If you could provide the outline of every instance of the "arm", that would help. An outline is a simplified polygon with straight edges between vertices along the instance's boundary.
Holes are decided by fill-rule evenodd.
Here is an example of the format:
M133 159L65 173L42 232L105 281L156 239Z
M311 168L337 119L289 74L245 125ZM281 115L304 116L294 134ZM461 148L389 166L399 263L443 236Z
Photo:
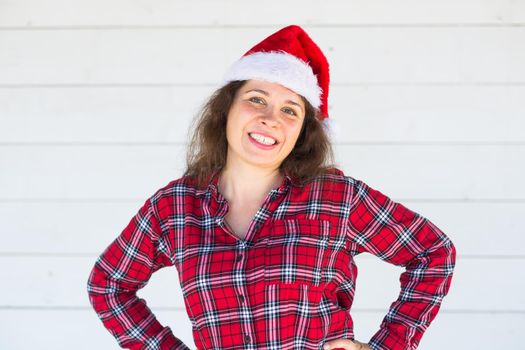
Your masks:
M121 347L134 350L144 349L175 350L190 349L173 335L169 327L163 327L146 304L146 301L136 296L137 290L145 286L153 272L165 266L173 265L168 250L169 246L162 235L158 217L150 197L143 205L122 232L106 249L97 260L89 276L87 287L90 302L104 325L117 340Z
M388 312L383 320L379 331L374 334L369 343L373 350L416 349L423 334L437 314L442 300L449 290L455 264L456 251L452 242L442 231L426 218L398 203L359 180L350 179L354 183L349 216L348 231L350 247L354 254L369 252L390 263L407 268L400 276L401 290L398 299L392 303Z

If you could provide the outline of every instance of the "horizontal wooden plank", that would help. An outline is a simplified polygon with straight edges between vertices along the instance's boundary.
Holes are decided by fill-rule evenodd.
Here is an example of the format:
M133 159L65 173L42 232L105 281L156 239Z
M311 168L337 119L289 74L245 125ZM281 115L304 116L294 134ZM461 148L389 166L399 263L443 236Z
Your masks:
M81 146L77 147L61 146L13 146L3 146L0 155L0 163L2 167L0 174L0 198L23 200L29 199L56 198L68 199L79 198L103 199L114 198L142 198L151 195L160 187L165 185L170 181L181 176L184 165L185 150L179 146L143 146L128 145L124 146ZM31 162L24 165L25 160ZM109 192L105 192L108 188L112 188ZM126 187L133 184L131 188Z
M493 258L462 258L458 256L449 292L442 302L441 309L456 312L477 312L481 311L504 312L520 312L525 313L525 305L520 290L525 287L525 281L517 276L521 276L521 270L525 265L525 258L507 258L503 259ZM399 277L404 268L385 263L376 257L369 254L364 254L356 257L356 263L358 267L358 275L356 285L356 290L353 308L360 310L377 309L387 310L392 302L397 299L400 289ZM487 297L487 293L492 296L498 296L493 298ZM461 246L456 248L461 254Z
M79 350L106 349L121 349L113 336L106 330L94 311L86 309L62 310L0 309L0 336L3 350L34 349ZM162 324L171 328L173 333L192 349L196 349L192 335L190 320L184 310L171 310L169 311L155 311L155 315ZM27 337L28 327L30 327L31 336Z
M0 88L0 114L2 118L3 126L0 130L0 142L55 142L105 142L109 143L122 142L185 142L191 120L205 100L213 92L211 87L180 86L168 87L99 87L80 88Z
M343 145L337 147L337 158L342 169L351 176L360 179L390 196L402 200L408 198L432 201L451 200L456 201L487 200L523 200L525 194L520 183L525 174L525 169L521 166L525 151L524 145L477 145L446 145L440 146L428 145L414 146L392 145ZM489 179L501 180L492 182L488 185Z
M336 150L336 165L348 175L360 179L390 196L400 200L404 198L430 200L521 200L525 198L525 168L521 167L525 154L525 145L430 145L412 146L411 145L337 145ZM0 152L0 200L101 199L145 198L162 186L181 175L185 166L185 151L182 146L144 146L134 145L112 146L33 146L2 146Z
M413 0L399 0L394 3L384 0L367 1L366 6L358 0L332 0L320 6L313 0L294 0L284 3L277 1L266 1L263 6L246 6L242 0L211 1L190 2L184 1L156 1L152 3L144 0L129 2L120 0L109 3L100 0L71 2L57 0L47 1L43 4L33 0L20 0L3 4L2 26L17 26L30 27L35 26L138 25L250 25L270 25L294 23L302 23L312 25L335 25L381 23L410 24L430 23L434 24L461 23L488 23L495 24L520 22L525 20L525 7L522 1L498 0L427 1L423 3Z
M190 122L213 89L209 86L161 86L85 87L0 88L0 113L3 117L3 126L0 130L0 143L14 143L124 143L143 142L166 143L185 143ZM330 119L336 123L334 143L380 142L525 142L525 120L522 115L525 108L525 86L357 86L335 85L330 92Z
M167 29L71 30L43 30L4 31L0 39L0 45L7 54L0 56L0 74L3 84L108 84L218 84L227 68L232 63L257 42L273 32L275 28L245 28L225 27L193 28L184 27ZM525 81L525 40L525 26L509 27L453 27L445 28L423 27L357 27L306 27L312 37L325 52L331 65L331 80L335 83L444 83L513 83Z
M62 350L120 349L115 340L96 317L95 313L90 310L0 310L0 334L3 350L14 350L32 348ZM525 314L501 314L481 313L467 314L442 311L436 317L422 338L419 348L427 350L458 349L487 349L487 342L497 342L499 348L518 349L522 346L522 334ZM152 309L162 324L170 327L175 335L191 348L196 349L191 332L191 324L185 312L177 310L158 310ZM379 312L360 312L352 312L355 326L356 339L365 342L378 330L383 314ZM26 324L31 319L31 336L27 337L27 327L20 326Z
M37 255L70 255L74 254L91 255L100 253L123 229L136 213L146 198L134 200L89 202L75 201L45 202L16 202L0 203L0 222L2 222L2 232L9 235L9 242L0 246L0 254ZM523 230L517 219L525 212L525 203L463 202L444 201L440 202L425 202L408 200L401 203L428 218L445 232L457 246L458 254L462 256L525 256L525 245L519 244L523 235ZM496 244L501 239L510 244Z
M89 306L86 284L91 269L97 257L19 257L0 256L0 266L10 266L4 270L4 284L13 287L3 289L0 307L77 307ZM525 313L525 303L522 297L522 291L525 286L525 281L520 278L509 278L509 276L520 276L525 266L525 259L458 259L449 295L443 300L442 309L457 312L473 312L477 310L497 312L519 311ZM384 262L374 256L365 254L356 258L356 262L359 269L355 299L353 307L357 310L386 310L399 294L399 276L405 269ZM151 305L162 307L171 307L184 308L182 293L179 285L176 267L168 267L158 271L153 275L148 285L138 293ZM490 294L499 296L496 298L487 298L486 293L479 293L490 288Z
M417 349L428 350L457 349L487 349L489 342L493 343L497 342L499 347L513 349L519 349L522 345L521 333L525 319L524 314L511 314L475 313L469 314L441 312L436 317L424 334ZM368 313L354 312L354 317L357 340L368 341L377 330L384 316L382 313Z

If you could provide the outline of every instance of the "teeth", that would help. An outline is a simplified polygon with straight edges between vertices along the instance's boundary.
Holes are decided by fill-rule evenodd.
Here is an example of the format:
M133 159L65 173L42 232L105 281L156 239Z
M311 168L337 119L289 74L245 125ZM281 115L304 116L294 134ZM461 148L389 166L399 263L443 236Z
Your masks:
M248 134L254 139L261 143L268 145L272 145L276 143L276 140L275 140L271 138L265 137L261 135L253 133Z

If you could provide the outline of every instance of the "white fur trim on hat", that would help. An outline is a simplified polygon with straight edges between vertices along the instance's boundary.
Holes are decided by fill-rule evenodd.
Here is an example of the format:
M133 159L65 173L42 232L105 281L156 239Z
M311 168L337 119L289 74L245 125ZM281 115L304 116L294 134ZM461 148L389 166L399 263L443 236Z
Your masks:
M306 98L315 109L320 107L322 90L317 83L317 79L311 67L306 63L297 57L282 51L273 51L271 52L258 52L244 56L233 64L226 73L223 79L223 84L231 81L240 80L248 80L252 79L272 82L280 84L290 89Z
M322 125L327 134L331 140L331 142L335 142L339 139L340 131L338 123L335 121L333 117L329 117L331 118L326 118L322 120Z

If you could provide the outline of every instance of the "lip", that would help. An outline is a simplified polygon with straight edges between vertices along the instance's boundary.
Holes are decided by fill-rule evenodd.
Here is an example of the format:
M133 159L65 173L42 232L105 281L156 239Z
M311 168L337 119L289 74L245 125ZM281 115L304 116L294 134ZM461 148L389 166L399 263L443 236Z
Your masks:
M251 137L248 134L247 136L251 143L255 145L257 147L264 150L270 150L276 148L278 144L278 142L272 145L266 145L259 143Z
M277 142L274 144L278 144L279 142L279 140L273 136L270 135L266 133L257 131L249 131L248 134L252 133L256 133L264 136L267 137L274 139Z

